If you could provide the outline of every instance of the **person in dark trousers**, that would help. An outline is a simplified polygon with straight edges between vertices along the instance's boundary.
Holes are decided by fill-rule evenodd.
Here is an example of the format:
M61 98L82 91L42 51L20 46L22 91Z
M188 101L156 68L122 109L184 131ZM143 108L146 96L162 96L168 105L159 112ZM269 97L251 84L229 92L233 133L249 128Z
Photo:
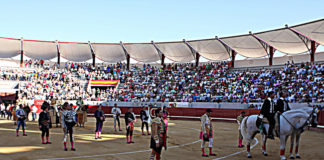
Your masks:
M26 120L29 121L29 114L31 110L28 104L26 105L25 105L24 109L26 116Z
M136 120L136 118L133 112L133 110L134 109L130 108L129 107L128 112L125 113L125 118L126 130L126 134L127 144L134 143L132 137L133 139L133 134L134 124Z
M18 138L19 134L18 134L20 126L22 126L23 134L23 136L27 136L27 134L25 132L25 124L26 126L25 122L26 116L22 103L21 105L20 103L19 108L20 109L16 110L15 114L17 117L17 122L16 135Z
M73 109L72 111L72 104L70 105L66 102L63 107L67 109L62 112L62 125L64 133L64 150L66 151L68 150L66 146L67 140L67 134L71 135L70 136L71 146L71 150L73 151L77 150L74 147L73 126L74 127L76 125L76 121L75 119L76 113Z
M168 124L168 120L169 112L167 110L167 106L164 106L162 110L163 114L163 116L162 117L164 122L166 126L166 135L167 133Z
M273 130L275 123L275 119L274 119L276 111L276 106L274 102L275 93L272 91L271 90L268 94L268 98L266 99L265 100L262 106L260 113L260 118L262 119L264 117L268 119L269 123L268 138L273 139L274 139Z
M97 110L94 113L94 115L96 119L96 126L95 135L95 139L101 139L101 133L104 121L105 121L105 114L102 109L102 107L103 106L99 105Z
M11 104L8 110L8 115L7 120L11 120L13 115L12 113L14 109L14 104Z
M50 104L45 101L42 105L41 108L43 111L40 113L38 121L39 123L39 127L42 132L41 136L42 138L42 144L51 144L51 142L49 140L49 129L51 128L51 124L50 119L51 121L50 115L48 111L48 107ZM45 143L44 137L46 133L46 141Z
M150 135L149 129L148 125L149 115L148 107L143 107L143 108L140 112L140 116L142 123L141 129L142 131L142 135L145 135L144 130L144 126L146 126L147 134Z
M280 121L280 115L285 112L289 110L290 110L290 108L287 99L286 101L287 94L283 91L279 93L280 98L277 101L276 108L276 112L278 112L277 117L275 117L277 121L278 122ZM275 125L275 130L278 137L280 133L280 123L278 123L276 124Z

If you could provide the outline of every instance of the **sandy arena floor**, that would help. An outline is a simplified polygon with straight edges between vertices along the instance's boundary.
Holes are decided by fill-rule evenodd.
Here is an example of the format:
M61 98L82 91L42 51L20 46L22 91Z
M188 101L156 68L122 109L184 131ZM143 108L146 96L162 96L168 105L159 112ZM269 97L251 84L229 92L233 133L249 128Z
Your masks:
M75 132L76 147L77 151L63 151L63 134L61 128L54 128L50 130L50 139L52 144L41 145L41 135L36 122L27 122L27 128L26 133L29 135L25 138L20 131L20 137L15 137L15 127L12 121L0 120L0 160L20 160L43 159L61 159L100 160L104 159L115 160L129 159L136 160L148 160L150 155L149 146L150 136L142 136L140 132L140 122L136 123L134 144L126 144L125 135L125 128L124 121L122 121L122 132L115 132L112 127L113 123L112 118L108 118L105 122L102 134L103 139L99 140L94 140L95 118L89 118L85 128L75 127L74 134ZM238 138L237 124L225 122L213 122L214 130L214 152L217 153L217 157L202 158L200 148L201 143L198 138L200 125L198 121L191 121L171 120L168 132L169 139L168 142L168 151L163 151L162 160L200 160L239 159L247 159L243 148L237 148L237 136ZM306 131L302 136L301 141L300 152L302 159L308 160L313 159L324 159L324 154L323 150L324 142L324 133L315 131ZM252 150L253 159L267 159L265 160L279 159L279 138L273 141L269 139L267 147L269 156L265 158L261 153L261 149L260 141ZM289 147L286 151L287 158L288 156ZM256 138L260 140L259 134ZM70 142L67 147L70 148ZM289 139L287 144L290 144Z

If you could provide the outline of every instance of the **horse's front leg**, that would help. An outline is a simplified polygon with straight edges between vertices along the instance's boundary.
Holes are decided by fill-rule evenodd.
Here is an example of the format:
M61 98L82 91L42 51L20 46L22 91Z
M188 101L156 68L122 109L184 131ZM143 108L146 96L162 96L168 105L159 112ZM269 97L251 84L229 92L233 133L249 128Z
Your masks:
M293 150L295 137L295 133L294 131L291 135L291 140L290 153L290 159L294 159L295 158L293 154Z
M250 143L251 145L250 140L247 140L247 146L246 144L247 149L246 147L247 151L247 156L248 158L252 158L252 156L250 152Z
M281 160L286 160L285 153L285 149L287 138L287 136L285 135L280 135L280 156Z
M300 139L301 133L296 133L296 145L295 152L296 158L301 158L298 152L298 150Z
M262 153L264 156L268 156L268 155L266 151L266 146L267 136L264 134L262 134Z

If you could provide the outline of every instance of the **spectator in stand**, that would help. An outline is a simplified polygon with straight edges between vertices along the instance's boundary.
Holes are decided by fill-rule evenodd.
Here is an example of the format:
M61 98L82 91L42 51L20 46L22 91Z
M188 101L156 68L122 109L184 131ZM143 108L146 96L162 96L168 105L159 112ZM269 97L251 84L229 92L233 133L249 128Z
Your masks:
M262 102L265 98L265 94L270 91L278 91L282 89L287 90L288 94L287 98L290 103L305 102L305 95L310 95L312 102L324 102L323 77L321 76L324 70L323 63L315 64L308 63L299 65L288 63L281 68L272 70L261 68L255 71L235 69L230 69L227 62L209 63L203 64L197 67L191 63L183 64L167 64L161 67L145 64L141 67L137 65L130 66L130 70L126 70L126 65L121 63L92 67L91 64L70 63L66 63L64 69L58 69L55 64L51 66L37 69L20 70L12 68L4 69L0 69L0 77L4 80L12 80L25 81L27 85L23 85L20 89L20 94L26 96L28 100L40 99L47 100L52 95L58 99L67 100L75 100L81 96L83 100L92 101L98 100L105 101L148 102L236 102L245 103ZM119 80L120 84L119 90L115 92L113 88L87 90L83 84L87 80ZM39 61L35 60L33 65L38 65Z

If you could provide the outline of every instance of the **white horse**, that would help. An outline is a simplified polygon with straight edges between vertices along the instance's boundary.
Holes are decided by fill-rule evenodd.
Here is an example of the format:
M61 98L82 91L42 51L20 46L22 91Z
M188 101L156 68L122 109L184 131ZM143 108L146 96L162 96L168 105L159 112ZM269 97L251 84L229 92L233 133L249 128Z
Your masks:
M304 127L306 127L311 119L315 119L317 118L312 118L314 115L315 110L307 106L307 108L292 110L285 112L281 115L280 116L279 121L280 119L280 156L282 160L286 159L284 155L286 143L288 136L292 135L296 135L297 144L296 157L300 157L298 153L298 147L300 135ZM247 143L247 146L248 158L252 158L250 151L250 145L253 139L257 133L260 133L258 126L256 124L257 118L258 120L258 115L250 115L252 116L245 117L242 122L240 128L242 135L244 139ZM261 131L262 139L262 152L264 156L268 155L266 151L266 145L267 135ZM263 124L265 129L267 133L269 129L269 124ZM292 138L292 142L293 144L293 140ZM292 152L291 155L292 157Z
M290 154L289 158L292 159L294 159L295 158L293 154L294 142L296 137L296 141L295 154L296 158L301 158L298 152L299 151L299 147L300 137L303 132L305 128L303 128L301 129L295 130L291 135L291 139ZM306 109L306 111L308 114L312 114L309 119L307 123L307 124L304 125L305 127L310 125L307 125L309 122L312 127L317 127L318 122L317 119L317 109L315 108L312 109L314 110Z

